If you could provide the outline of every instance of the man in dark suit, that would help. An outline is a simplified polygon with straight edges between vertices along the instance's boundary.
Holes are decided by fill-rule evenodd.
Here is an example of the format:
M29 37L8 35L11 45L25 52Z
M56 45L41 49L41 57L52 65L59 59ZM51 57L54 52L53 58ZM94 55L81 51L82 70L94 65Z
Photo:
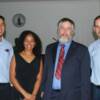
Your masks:
M47 46L45 57L45 61L43 79L43 89L44 93L43 100L91 100L90 97L90 59L89 53L87 47L86 47L83 45L73 41L73 40L75 25L74 21L68 18L62 18L58 23L58 34L59 38L58 41Z

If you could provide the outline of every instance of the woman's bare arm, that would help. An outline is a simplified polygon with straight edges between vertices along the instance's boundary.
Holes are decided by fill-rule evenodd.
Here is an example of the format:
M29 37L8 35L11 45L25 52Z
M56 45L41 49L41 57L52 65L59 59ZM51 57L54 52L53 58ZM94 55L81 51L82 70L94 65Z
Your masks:
M42 79L43 67L43 63L41 59L40 65L39 69L40 67L39 72L37 76L37 77L34 88L32 94L32 96L36 96L40 88L41 83Z
M32 95L30 94L26 91L24 90L22 86L21 86L16 78L16 70L15 72L16 66L16 62L15 57L14 55L11 61L10 70L10 78L11 82L18 92L19 91L25 98L28 98Z

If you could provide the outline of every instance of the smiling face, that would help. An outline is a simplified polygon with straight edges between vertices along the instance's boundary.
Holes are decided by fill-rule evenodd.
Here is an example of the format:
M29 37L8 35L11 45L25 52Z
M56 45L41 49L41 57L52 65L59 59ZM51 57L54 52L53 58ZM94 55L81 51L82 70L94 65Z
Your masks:
M24 40L24 46L25 50L32 51L33 51L33 47L34 48L36 44L35 40L33 36L29 34L29 35L26 36Z
M5 28L5 24L3 20L4 19L0 19L0 37L2 38L4 34Z
M95 22L94 28L93 29L96 34L98 37L99 39L100 37L100 18L98 18Z
M63 22L59 23L58 28L59 41L62 43L64 43L70 40L71 39L72 39L74 31L74 26L68 21Z

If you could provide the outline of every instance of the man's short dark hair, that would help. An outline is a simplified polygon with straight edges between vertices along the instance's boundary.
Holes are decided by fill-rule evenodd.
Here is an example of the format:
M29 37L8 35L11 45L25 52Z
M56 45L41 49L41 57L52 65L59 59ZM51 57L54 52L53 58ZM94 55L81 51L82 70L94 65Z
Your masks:
M95 25L96 20L100 19L100 15L99 14L96 18L95 16L94 23L94 27Z
M69 18L63 18L59 20L57 25L59 26L60 23L67 22L71 23L75 28L75 24L73 20Z

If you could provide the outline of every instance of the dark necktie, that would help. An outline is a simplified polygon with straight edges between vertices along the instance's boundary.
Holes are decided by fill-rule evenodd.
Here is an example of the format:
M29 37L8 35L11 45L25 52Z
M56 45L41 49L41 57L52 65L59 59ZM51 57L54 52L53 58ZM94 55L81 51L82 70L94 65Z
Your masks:
M61 45L60 53L59 56L58 60L57 67L55 74L56 77L59 81L61 79L62 69L64 61L64 49L65 45Z

